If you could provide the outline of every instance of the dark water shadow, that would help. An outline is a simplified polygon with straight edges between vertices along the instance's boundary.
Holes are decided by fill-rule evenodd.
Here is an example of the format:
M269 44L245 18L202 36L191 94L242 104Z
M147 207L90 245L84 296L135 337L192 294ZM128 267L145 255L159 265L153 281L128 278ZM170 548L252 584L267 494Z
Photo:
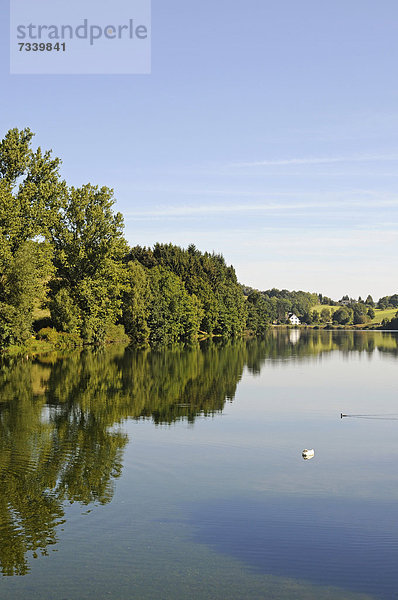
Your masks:
M194 529L194 541L209 546L217 552L231 556L245 563L253 570L266 574L309 581L315 584L336 586L358 592L372 594L377 598L391 600L398 597L398 506L391 502L375 503L368 500L355 501L343 499L336 500L288 497L267 499L261 498L255 499L242 497L216 501L191 507L189 519Z

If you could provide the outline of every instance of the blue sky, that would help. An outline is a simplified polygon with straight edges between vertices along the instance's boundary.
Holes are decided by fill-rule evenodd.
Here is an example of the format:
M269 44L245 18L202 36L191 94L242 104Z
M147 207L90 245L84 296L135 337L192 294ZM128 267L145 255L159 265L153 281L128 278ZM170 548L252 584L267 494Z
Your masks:
M152 73L148 75L9 75L8 1L0 0L2 16L0 27L0 136L12 127L29 127L36 133L35 144L52 149L63 161L62 174L70 184L79 185L89 182L114 188L118 209L125 215L126 235L131 244L151 245L156 242L195 243L200 249L221 252L235 266L240 281L261 289L273 287L317 291L336 298L344 294L380 296L397 292L398 224L398 4L392 0L283 1L245 0L186 2L179 0L152 0Z

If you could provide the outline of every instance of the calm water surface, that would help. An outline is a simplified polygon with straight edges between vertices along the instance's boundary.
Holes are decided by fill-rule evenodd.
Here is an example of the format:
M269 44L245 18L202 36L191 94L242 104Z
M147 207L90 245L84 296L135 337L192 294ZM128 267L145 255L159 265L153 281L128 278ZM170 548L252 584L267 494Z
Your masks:
M0 365L0 596L8 600L178 599L391 600L398 597L398 400L397 395L398 335L391 332L309 332L292 330L269 333L265 339L211 344L182 349L138 352L115 346L103 351L43 356L32 361L17 360ZM300 456L303 448L315 448L315 458L306 461Z

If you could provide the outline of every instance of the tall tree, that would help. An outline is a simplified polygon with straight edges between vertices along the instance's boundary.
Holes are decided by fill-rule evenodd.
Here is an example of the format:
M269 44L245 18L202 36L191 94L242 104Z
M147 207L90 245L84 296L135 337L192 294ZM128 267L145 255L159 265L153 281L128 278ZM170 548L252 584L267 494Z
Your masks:
M48 227L56 222L64 197L65 185L59 178L59 159L51 157L51 151L44 152L39 148L34 152L31 147L32 133L28 128L21 131L14 129L10 130L0 144L0 348L13 343L22 343L30 336L32 327L34 304L37 298L44 295L45 286L51 270L50 249L46 243Z
M152 294L150 285L148 269L147 269L137 261L129 261L126 266L126 283L123 295L122 316L122 320L126 332L134 343L140 345L145 344L149 341L150 331L148 324L148 320L150 313L150 308L152 300Z
M264 334L268 327L270 322L270 313L268 303L262 294L256 290L250 292L247 298L247 309L248 313L247 322L247 328L255 334L260 335Z
M123 219L121 214L113 212L114 199L112 190L105 187L99 188L89 184L79 188L69 188L67 202L59 218L50 229L54 251L55 279L51 282L50 303L51 316L56 327L66 332L77 333L88 342L100 342L104 340L107 328L116 322L121 313L121 294L125 281L125 269L122 261L128 247L123 236Z
M198 332L203 312L200 303L194 295L190 296L180 278L169 270L159 266L149 271L151 294L151 301L148 322L150 330L150 341L154 343L169 344L184 340L194 339Z
M327 323L330 321L331 317L331 313L330 309L324 308L323 308L320 313L320 318L322 322Z
M353 311L352 310L345 307L341 307L333 313L333 322L344 325L350 323L352 319L353 315Z

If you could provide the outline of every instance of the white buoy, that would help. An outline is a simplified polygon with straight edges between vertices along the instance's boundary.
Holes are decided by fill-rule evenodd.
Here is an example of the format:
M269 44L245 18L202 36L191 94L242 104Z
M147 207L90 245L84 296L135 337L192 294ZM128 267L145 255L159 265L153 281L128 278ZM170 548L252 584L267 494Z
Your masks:
M314 449L304 449L302 452L302 457L307 460L313 458L315 454Z

